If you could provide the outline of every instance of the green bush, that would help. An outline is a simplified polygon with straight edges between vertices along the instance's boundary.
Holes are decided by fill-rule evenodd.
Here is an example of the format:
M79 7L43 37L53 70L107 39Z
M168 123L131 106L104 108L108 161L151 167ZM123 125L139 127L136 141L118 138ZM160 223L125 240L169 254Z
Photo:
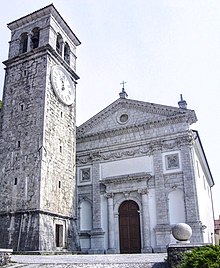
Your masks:
M220 268L220 246L216 246L211 245L207 246L195 248L190 252L183 253L183 257L180 268Z

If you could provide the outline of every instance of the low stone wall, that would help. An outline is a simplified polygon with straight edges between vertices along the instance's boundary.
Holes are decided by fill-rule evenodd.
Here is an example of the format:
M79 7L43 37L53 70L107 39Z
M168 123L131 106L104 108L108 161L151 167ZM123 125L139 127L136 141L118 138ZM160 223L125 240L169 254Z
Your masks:
M13 251L12 249L0 249L0 266L2 266L8 264L11 260L11 255Z
M211 244L183 244L179 243L181 244L170 244L167 249L168 257L168 267L171 268L177 268L181 264L182 258L182 254L185 252L190 251L194 248L202 247Z

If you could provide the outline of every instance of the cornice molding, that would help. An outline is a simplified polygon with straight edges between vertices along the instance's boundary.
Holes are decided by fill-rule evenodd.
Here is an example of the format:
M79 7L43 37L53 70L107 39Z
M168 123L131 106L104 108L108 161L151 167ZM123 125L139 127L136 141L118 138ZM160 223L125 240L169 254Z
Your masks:
M118 183L129 182L136 181L134 182L145 180L147 180L147 182L152 179L153 179L153 176L151 174L144 172L140 172L142 173L129 174L125 175L121 175L109 177L104 178L99 182L105 185L112 183Z

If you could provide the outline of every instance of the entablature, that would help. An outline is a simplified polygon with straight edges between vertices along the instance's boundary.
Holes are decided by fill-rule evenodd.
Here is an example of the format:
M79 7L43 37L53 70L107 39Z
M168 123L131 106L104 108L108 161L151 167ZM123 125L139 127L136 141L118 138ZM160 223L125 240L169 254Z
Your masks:
M85 150L77 151L77 164L82 165L94 162L103 162L112 161L120 159L124 159L146 155L149 156L153 155L155 151L164 151L178 149L184 146L192 146L193 138L191 134L191 131L187 131L179 134L165 136L161 138L145 140L146 141L138 141L134 142L117 144L117 145L113 144L108 146L105 146L88 150L87 148L83 149Z

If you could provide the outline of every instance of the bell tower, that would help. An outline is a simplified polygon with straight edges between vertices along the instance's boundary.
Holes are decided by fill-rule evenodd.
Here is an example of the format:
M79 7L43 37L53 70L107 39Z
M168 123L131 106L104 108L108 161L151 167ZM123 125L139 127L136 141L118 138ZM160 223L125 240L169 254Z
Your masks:
M11 248L15 251L34 251L77 250L79 246L75 218L76 205L75 180L75 154L76 150L75 141L76 130L75 123L75 92L76 82L79 78L76 72L76 47L81 44L76 36L52 4L8 24L11 34L8 58L5 62L5 80L3 92L3 106L1 111L0 166L0 248Z

